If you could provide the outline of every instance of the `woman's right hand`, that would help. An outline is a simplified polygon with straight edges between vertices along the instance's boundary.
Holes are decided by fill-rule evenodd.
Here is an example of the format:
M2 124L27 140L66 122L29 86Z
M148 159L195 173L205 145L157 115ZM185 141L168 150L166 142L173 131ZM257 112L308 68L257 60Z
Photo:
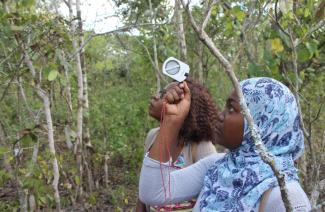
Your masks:
M191 97L190 90L188 87L187 83L185 81L168 89L165 95L164 96L164 100L166 104L165 118L168 122L170 121L174 123L174 124L178 124L182 125L189 112L191 101Z
M165 106L165 111L163 124L161 126L159 133L154 142L149 152L149 157L155 160L166 162L170 160L171 156L174 162L179 154L178 135L180 130L186 117L187 117L190 108L191 98L190 91L185 81L179 84L168 88L166 93L163 98Z

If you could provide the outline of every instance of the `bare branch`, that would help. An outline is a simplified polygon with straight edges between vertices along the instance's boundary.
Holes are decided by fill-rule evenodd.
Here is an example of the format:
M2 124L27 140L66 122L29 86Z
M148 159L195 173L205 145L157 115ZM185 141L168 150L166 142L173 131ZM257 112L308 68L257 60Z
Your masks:
M11 56L16 52L17 48L17 46L15 49L11 51L11 53L4 58L0 63L0 66L9 59L10 59Z
M183 23L183 19L181 5L180 0L175 0L175 5L174 14L176 21L176 27L178 42L179 43L180 55L181 60L185 62L187 61L187 50L185 34L184 29Z
M313 123L318 120L319 117L323 106L324 105L324 101L322 101L317 113L315 117L311 122L312 123Z
M294 94L296 98L297 103L299 111L301 126L306 137L309 137L309 134L306 129L304 125L304 123L301 108L298 92L299 90L299 78L297 64L297 54L296 47L294 43L294 39L291 30L289 34L288 34L290 39L292 51L292 55L293 61L292 60L293 66L293 68L295 75L296 80L294 90Z
M68 55L67 61L71 61L76 55L78 52L79 54L81 50L95 37L99 36L103 36L115 33L128 31L133 28L138 28L144 26L149 26L154 24L151 23L142 23L144 24L139 24L135 25L125 26L109 31L102 33L95 33L95 32L87 37L81 46L73 53L69 56ZM162 25L168 24L170 23L165 23L157 24L156 22L156 24L153 25Z
M166 82L167 82L160 72L154 67L156 67L153 59L148 49L140 40L135 37L136 41L144 48L151 63L155 71L157 78L159 75L160 79L163 79L165 83Z
M311 28L304 36L304 37L298 40L295 40L295 46L297 46L302 42L306 39L305 38L312 34L314 32L318 30L319 29L323 28L325 25L325 20L321 20L321 21Z
M201 30L204 30L206 26L207 25L210 18L212 9L215 4L216 4L216 0L213 0L211 4L209 6L209 1L206 3L208 4L205 12L204 17L205 17L201 27Z
M69 9L70 6L67 0L63 0L63 1Z

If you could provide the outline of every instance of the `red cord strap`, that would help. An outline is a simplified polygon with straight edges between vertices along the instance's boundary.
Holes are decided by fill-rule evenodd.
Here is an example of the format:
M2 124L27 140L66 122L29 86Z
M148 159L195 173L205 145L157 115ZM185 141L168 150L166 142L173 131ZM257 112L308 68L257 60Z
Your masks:
M172 166L172 160L169 158L171 158L169 146L165 141L164 135L165 127L164 129L165 119L166 107L166 103L164 100L161 112L160 121L160 139L159 146L160 150L159 154L160 160L160 168L162 180L163 185L165 202L167 201L167 193L164 181L164 179L162 167L162 162L161 162L163 157L162 154L163 145L165 145L167 150L169 160L168 163L168 183L169 197L171 200L171 196L170 179L170 170L169 170Z

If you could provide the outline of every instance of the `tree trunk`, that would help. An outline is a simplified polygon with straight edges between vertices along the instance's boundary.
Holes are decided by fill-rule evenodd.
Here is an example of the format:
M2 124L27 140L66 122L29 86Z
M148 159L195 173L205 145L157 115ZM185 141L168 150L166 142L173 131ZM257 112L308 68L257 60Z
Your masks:
M84 101L83 92L83 80L82 69L81 64L80 53L78 50L78 44L77 39L75 35L75 24L73 20L74 18L72 8L72 0L68 0L69 14L71 25L70 27L72 43L74 52L76 52L75 57L76 62L77 80L78 94L77 98L78 102L77 107L77 131L76 142L74 148L74 153L76 157L77 166L78 174L77 179L78 179L76 183L77 185L76 198L81 198L83 195L83 189L82 185L83 175L83 165L82 158L83 150L82 152L83 146L83 142L82 138L83 132L83 105ZM76 2L77 7L80 7L80 1L78 0Z
M48 97L44 91L40 90L38 92L39 97L43 100L44 111L46 118L47 125L48 131L48 136L49 148L53 158L52 160L54 174L54 178L52 184L54 191L54 197L56 204L56 209L57 211L61 211L60 201L60 197L58 188L59 182L59 171L58 162L57 162L55 149L54 140L53 128L51 112L50 107L50 102Z
M85 59L85 52L84 48L81 48L80 53L80 57L81 65L83 80L83 97L84 101L83 108L83 141L85 145L82 146L86 148L83 152L83 157L85 168L87 172L88 184L88 188L90 192L92 192L94 188L93 173L92 173L90 157L92 147L90 138L89 121L89 107L88 94L87 77L87 73ZM81 17L80 0L77 0L76 5L78 24L78 31L80 42L80 47L84 47L83 26Z
M57 161L55 148L54 141L53 126L51 113L49 96L48 95L45 91L41 89L39 82L36 78L36 71L30 58L24 46L21 46L21 49L24 55L24 60L34 79L35 85L35 91L40 99L42 100L43 104L43 108L46 119L48 135L49 149L52 155L51 157L53 161L52 160L53 172L53 180L52 185L54 192L54 198L56 205L56 210L61 212L61 208L59 191L58 187L59 183L59 176L60 178L59 172L58 161Z
M156 40L155 29L156 23L155 12L153 10L152 6L152 2L153 1L149 0L149 5L151 17L152 29L153 42L153 46L154 58L153 57L154 63L154 68L156 72L157 86L157 94L161 89L161 84L160 71L158 59L157 48Z
M199 42L198 47L198 52L199 56L198 61L198 65L197 69L198 75L198 81L201 83L203 83L204 79L203 74L203 62L204 64L203 60L204 44L201 42Z
M29 191L29 199L28 197L29 205L29 211L33 212L38 210L35 197L34 193L31 191ZM35 165L37 163L37 159L39 148L39 141L36 141L38 142L34 145L32 157L32 163ZM28 173L31 174L33 173Z
M72 103L71 90L70 77L69 79L68 67L66 66L67 62L65 59L65 55L63 51L60 51L59 55L59 59L63 67L64 75L66 81L66 85L64 89L63 95L65 99L67 107L67 118L65 124L64 130L65 134L66 146L67 144L68 149L72 150L73 148L73 144L71 141L71 134L72 116L73 108Z
M187 49L185 35L184 29L182 12L180 0L175 0L175 23L177 32L177 36L180 53L180 60L184 61L186 64L187 60Z

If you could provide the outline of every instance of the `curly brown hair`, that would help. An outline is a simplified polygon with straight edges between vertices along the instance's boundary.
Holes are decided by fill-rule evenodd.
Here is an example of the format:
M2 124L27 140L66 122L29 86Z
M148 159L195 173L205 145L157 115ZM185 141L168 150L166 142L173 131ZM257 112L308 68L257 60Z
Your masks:
M202 141L210 141L216 145L216 142L214 130L217 122L218 114L220 112L219 108L215 103L212 97L207 88L200 83L192 79L187 79L186 81L191 93L191 104L189 112L187 118L185 119L178 136L180 142L184 142L189 143L193 142L198 143Z

